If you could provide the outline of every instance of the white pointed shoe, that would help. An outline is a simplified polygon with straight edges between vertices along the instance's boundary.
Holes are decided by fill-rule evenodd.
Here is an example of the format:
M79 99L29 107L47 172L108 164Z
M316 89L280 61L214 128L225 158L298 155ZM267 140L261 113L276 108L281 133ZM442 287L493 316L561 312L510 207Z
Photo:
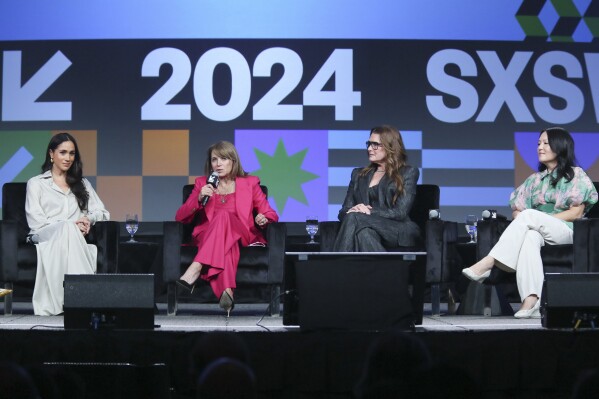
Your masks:
M525 310L520 310L514 314L514 317L521 319L526 318L541 318L540 307L540 300L539 298L533 307L533 308Z
M489 270L484 273L480 275L477 274L469 268L466 268L462 270L462 274L468 278L469 279L476 282L481 283L487 278L490 276L491 270Z

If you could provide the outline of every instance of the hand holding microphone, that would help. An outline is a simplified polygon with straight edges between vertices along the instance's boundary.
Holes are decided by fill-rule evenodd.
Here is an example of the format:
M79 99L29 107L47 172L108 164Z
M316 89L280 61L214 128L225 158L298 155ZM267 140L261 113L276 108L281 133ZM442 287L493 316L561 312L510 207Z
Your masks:
M213 172L208 178L207 181L207 185L211 185L215 191L218 186L219 182L219 177L217 172ZM206 206L207 203L211 195L206 194L202 197L201 202L202 206Z

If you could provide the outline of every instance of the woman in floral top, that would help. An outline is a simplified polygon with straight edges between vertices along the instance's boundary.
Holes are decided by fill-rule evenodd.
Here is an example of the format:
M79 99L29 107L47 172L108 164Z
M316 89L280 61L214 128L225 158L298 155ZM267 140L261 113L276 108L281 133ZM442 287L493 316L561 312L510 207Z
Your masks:
M488 277L493 265L509 272L515 272L519 292L522 302L520 310L514 316L518 318L540 318L540 297L544 276L540 248L546 244L571 244L573 240L573 220L583 217L598 200L598 195L593 183L581 168L574 166L574 143L570 135L565 129L554 127L542 131L538 143L539 172L532 175L511 194L510 201L513 219L489 254L474 265L461 271L465 276L474 281L481 282Z

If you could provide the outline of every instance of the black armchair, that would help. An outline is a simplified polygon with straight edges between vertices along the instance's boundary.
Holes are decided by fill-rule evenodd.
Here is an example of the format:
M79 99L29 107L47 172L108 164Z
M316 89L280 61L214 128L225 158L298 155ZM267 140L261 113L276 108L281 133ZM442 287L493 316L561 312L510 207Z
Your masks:
M3 218L0 222L0 281L4 283L4 288L13 289L14 283L31 285L36 281L37 255L35 246L26 242L26 237L29 232L25 211L26 183L18 182L4 184L2 188L2 202ZM98 273L114 273L117 267L119 234L118 223L106 221L95 224L86 238L88 242L96 245L98 250ZM12 293L4 298L4 310L6 316L12 314Z
M595 205L583 219L575 220L573 224L573 244L551 245L546 245L541 248L541 254L544 271L548 273L580 273L599 272L599 206ZM510 222L509 220L491 219L478 222L477 259L481 259L488 254ZM513 312L506 297L500 288L502 284L515 284L515 273L508 273L494 266L489 278L485 279L484 284L498 288L497 292L503 314L511 315ZM490 308L490 302L491 295L487 292L485 296L485 308ZM594 182L595 187L599 191L599 182Z
M445 263L440 261L444 259L451 259L446 253L449 247L443 240L444 235L451 236L454 230L457 238L457 225L439 220L429 221L429 210L434 209L439 209L440 201L440 190L438 185L417 185L415 201L409 215L411 220L419 226L421 231L421 239L416 247L406 247L386 248L388 252L408 252L427 251L426 267L418 259L412 265L410 273L410 281L412 285L412 304L417 320L422 319L422 314L424 283L431 285L431 296L436 298L436 307L439 308L439 290L440 284L448 281L450 266L449 261ZM321 250L327 252L332 251L335 239L342 223L335 221L320 223ZM429 244L431 249L434 253L429 252Z
M265 247L241 247L236 280L237 284L236 297L236 301L243 301L243 295L237 295L237 293L243 293L244 289L261 288L269 289L270 314L274 316L280 313L280 289L283 279L283 271L285 252L286 228L285 223L272 223L267 226L266 239L269 244ZM163 280L167 287L167 314L171 316L176 315L178 304L178 292L176 282L193 260L197 251L197 247L184 245L191 241L191 235L194 225L168 221L164 222L163 261ZM200 295L211 296L211 290L208 284L203 284L195 288L193 295ZM194 186L190 184L183 187L183 203L187 200L192 191ZM261 186L263 192L267 194L266 186Z

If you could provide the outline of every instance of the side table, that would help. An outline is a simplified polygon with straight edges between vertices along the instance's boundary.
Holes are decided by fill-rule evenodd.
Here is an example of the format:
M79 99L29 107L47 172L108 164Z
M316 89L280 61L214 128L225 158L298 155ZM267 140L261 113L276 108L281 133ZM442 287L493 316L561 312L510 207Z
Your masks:
M477 283L462 276L460 271L460 283L456 285L462 299L456 313L460 315L473 315L496 316L509 314L511 309L504 309L504 301L499 298L504 296L498 291L501 287ZM462 268L470 267L477 262L477 247L476 243L457 243L456 249L462 261ZM490 303L491 307L486 307L484 303ZM465 289L463 284L466 284Z
M134 274L139 274L156 273L156 270L152 270L155 263L159 247L159 243L139 241L132 242L127 241L119 243L119 249L117 273Z

